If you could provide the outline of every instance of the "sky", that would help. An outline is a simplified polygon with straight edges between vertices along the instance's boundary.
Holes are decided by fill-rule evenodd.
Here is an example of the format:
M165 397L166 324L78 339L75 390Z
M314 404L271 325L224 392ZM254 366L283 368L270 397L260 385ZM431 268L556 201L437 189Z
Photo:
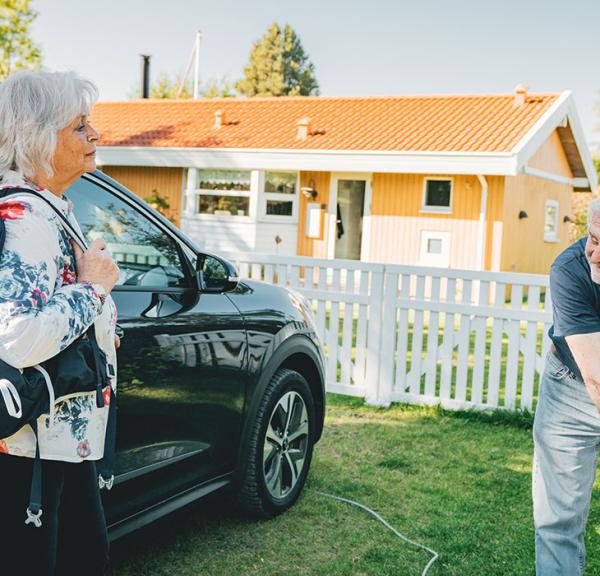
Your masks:
M600 150L600 116L595 104L600 98L600 70L594 68L600 59L597 27L600 20L600 0L371 0L211 0L32 0L32 6L38 13L32 32L35 41L41 46L45 68L52 70L77 70L99 86L101 100L127 99L139 86L139 54L151 54L151 78L162 72L180 75L186 68L197 29L202 31L200 74L202 81L224 77L234 81L241 77L252 45L273 22L288 23L296 30L315 67L322 95L333 96L487 93L509 93L521 82L533 92L572 90L588 143Z

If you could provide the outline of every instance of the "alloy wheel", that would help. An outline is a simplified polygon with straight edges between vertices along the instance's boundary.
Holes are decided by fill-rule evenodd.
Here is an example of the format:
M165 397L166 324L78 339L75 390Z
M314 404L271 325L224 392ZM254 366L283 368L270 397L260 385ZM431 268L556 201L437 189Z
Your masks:
M303 398L297 391L289 391L282 396L274 407L268 422L265 438L263 454L263 468L265 481L267 489L273 498L280 499L285 498L296 485L303 469L307 454L309 429L308 412Z

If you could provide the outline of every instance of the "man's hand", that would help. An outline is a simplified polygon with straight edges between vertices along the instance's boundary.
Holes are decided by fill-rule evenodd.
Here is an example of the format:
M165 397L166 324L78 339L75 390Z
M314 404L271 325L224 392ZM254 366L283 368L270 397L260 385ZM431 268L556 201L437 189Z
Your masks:
M600 332L567 336L565 338L577 365L582 375L588 393L591 399L600 413Z

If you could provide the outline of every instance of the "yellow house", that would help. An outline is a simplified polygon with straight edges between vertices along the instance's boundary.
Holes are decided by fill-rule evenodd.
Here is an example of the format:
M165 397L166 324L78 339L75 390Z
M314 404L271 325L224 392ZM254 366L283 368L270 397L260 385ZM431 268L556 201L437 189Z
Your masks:
M597 178L570 93L530 93L520 85L512 94L349 98L310 97L185 100L144 100L98 103L91 118L101 134L98 159L103 170L143 198L159 195L168 205L167 214L204 249L216 252L236 251L461 268L546 273L553 258L568 245L572 191L594 191Z

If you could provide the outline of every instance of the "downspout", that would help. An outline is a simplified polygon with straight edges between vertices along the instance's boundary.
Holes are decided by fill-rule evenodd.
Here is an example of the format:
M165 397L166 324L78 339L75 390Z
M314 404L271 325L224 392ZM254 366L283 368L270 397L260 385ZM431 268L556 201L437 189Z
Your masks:
M477 263L479 269L483 271L485 268L485 254L486 232L486 219L488 190L488 184L484 175L476 175L481 185L481 192L480 211L478 229Z

